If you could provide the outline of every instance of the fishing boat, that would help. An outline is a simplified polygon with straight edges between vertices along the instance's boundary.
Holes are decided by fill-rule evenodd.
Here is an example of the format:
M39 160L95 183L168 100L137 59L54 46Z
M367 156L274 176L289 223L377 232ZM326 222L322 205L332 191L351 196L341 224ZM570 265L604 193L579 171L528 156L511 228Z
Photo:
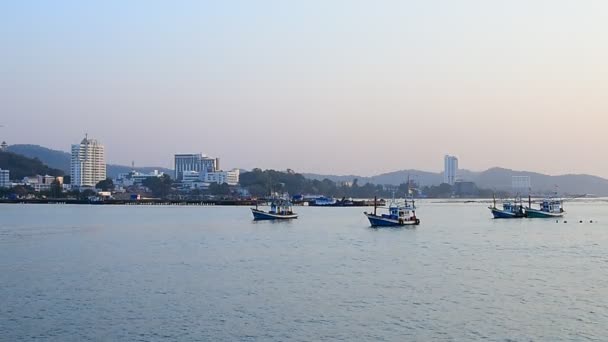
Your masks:
M556 197L552 197L543 199L540 203L540 209L533 209L532 204L531 197L529 197L529 205L525 208L527 217L530 218L558 218L564 216L565 212L563 208L563 201Z
M403 204L398 203L394 198L389 205L388 210L388 214L377 214L377 199L374 197L374 212L370 213L364 212L372 227L391 227L412 226L419 225L420 221L416 216L416 210L415 203L413 199L409 202L406 198Z
M526 216L523 206L521 202L521 198L516 198L512 201L508 200L503 202L503 208L501 209L497 208L496 203L496 199L494 196L493 206L488 207L492 213L495 219L512 218L522 218Z
M336 203L337 202L335 198L327 197L321 196L323 197L316 198L314 202L313 203L314 206L334 206Z
M270 210L268 212L258 209L257 204L255 208L251 208L252 213L254 217L254 220L283 220L294 219L298 218L298 214L293 211L292 204L290 201L282 199L272 199Z

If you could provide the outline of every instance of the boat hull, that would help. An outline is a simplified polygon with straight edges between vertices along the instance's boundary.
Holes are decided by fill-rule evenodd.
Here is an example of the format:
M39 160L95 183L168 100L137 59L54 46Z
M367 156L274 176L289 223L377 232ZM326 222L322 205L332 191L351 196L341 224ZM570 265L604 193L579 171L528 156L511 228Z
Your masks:
M275 214L251 208L254 219L255 220L285 220L296 219L298 218L298 214L292 213L294 214L289 214L283 215L279 214Z
M517 218L521 218L525 217L525 213L515 213L498 209L497 208L489 207L495 219L504 219Z
M557 213L547 212L536 209L526 208L526 214L528 218L559 218L564 216L565 212L561 212Z
M365 214L369 221L372 227L392 227L411 226L415 226L420 224L420 219L410 220L397 220L366 213Z

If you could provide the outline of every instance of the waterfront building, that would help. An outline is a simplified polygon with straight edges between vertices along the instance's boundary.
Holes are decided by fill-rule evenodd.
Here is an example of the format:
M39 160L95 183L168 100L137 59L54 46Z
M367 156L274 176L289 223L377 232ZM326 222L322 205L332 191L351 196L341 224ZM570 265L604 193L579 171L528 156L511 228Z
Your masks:
M11 187L10 176L10 170L0 169L0 188L7 188Z
M31 177L27 177L27 176L22 179L21 183L26 186L30 186L33 184L37 184L39 180L38 177L38 176Z
M182 190L190 191L195 189L204 190L208 189L210 185L210 183L208 183L200 181L189 181L191 182L186 182L180 183L179 189Z
M184 183L199 182L201 181L201 172L195 171L182 171L182 177L181 181Z
M174 154L174 161L175 179L179 181L183 181L184 172L190 171L194 171L204 175L209 172L214 172L218 169L219 159L208 157L200 153L196 154Z
M146 179L153 178L159 178L164 176L164 172L159 172L157 169L152 172L148 173L143 173L134 170L127 173L121 173L113 180L115 185L125 187L142 184Z
M21 180L23 185L31 187L34 191L38 192L43 191L47 191L51 190L51 184L58 178L48 175L35 175L37 176L25 177ZM57 177L62 179L59 181L62 182L63 177Z
M7 145L6 141L3 141L0 145L0 151L7 151L8 147L8 143Z
M209 187L209 183L206 183L202 181L201 177L203 173L196 171L182 171L182 178L179 189L183 190L187 190L187 191L195 189L206 189Z
M444 178L443 182L448 184L450 185L454 185L455 183L458 170L458 158L454 156L446 155L445 154L444 161Z
M221 171L211 172L207 173L203 179L204 182L208 183L212 183L223 184L225 183L233 186L239 184L240 170L238 169L234 169L229 171Z
M48 175L37 175L37 182L40 184L48 184L48 185L52 184L55 180L56 178L52 176Z

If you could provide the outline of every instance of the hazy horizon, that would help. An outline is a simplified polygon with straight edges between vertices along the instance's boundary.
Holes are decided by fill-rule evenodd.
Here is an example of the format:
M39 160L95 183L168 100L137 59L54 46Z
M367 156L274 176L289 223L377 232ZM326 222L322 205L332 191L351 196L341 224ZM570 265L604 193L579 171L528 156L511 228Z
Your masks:
M282 2L278 1L186 2L136 1L20 3L0 3L0 42L4 48L0 74L0 139L12 144L36 144L66 152L87 133L105 145L108 164L172 167L173 153L204 153L221 159L222 167L293 169L299 172L369 176L404 169L442 171L444 153L459 156L461 168L480 171L494 166L551 174L585 173L608 178L608 160L597 156L608 126L608 41L604 38L608 32L608 2L596 1L468 1L386 1Z

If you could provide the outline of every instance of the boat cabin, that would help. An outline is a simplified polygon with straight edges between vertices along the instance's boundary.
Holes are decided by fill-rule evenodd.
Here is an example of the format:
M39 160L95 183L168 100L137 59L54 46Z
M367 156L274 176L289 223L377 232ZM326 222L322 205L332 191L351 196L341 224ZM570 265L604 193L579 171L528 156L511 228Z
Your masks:
M286 215L290 215L294 212L293 211L291 203L287 202L283 203L277 203L273 202L271 205L271 209L270 209L269 213L273 214Z
M397 219L398 218L405 218L406 216L406 211L402 208L394 206L391 206L389 209L389 216Z
M563 212L561 201L555 200L544 200L540 205L540 207L541 211L553 213L558 213Z
M387 218L396 219L405 219L405 220L409 219L409 212L415 210L415 207L407 202L406 201L405 205L401 206L394 204L389 207L389 214L383 214L382 216Z
M522 205L513 203L514 202L504 202L503 205L503 210L507 212L515 213L523 210L522 207Z

